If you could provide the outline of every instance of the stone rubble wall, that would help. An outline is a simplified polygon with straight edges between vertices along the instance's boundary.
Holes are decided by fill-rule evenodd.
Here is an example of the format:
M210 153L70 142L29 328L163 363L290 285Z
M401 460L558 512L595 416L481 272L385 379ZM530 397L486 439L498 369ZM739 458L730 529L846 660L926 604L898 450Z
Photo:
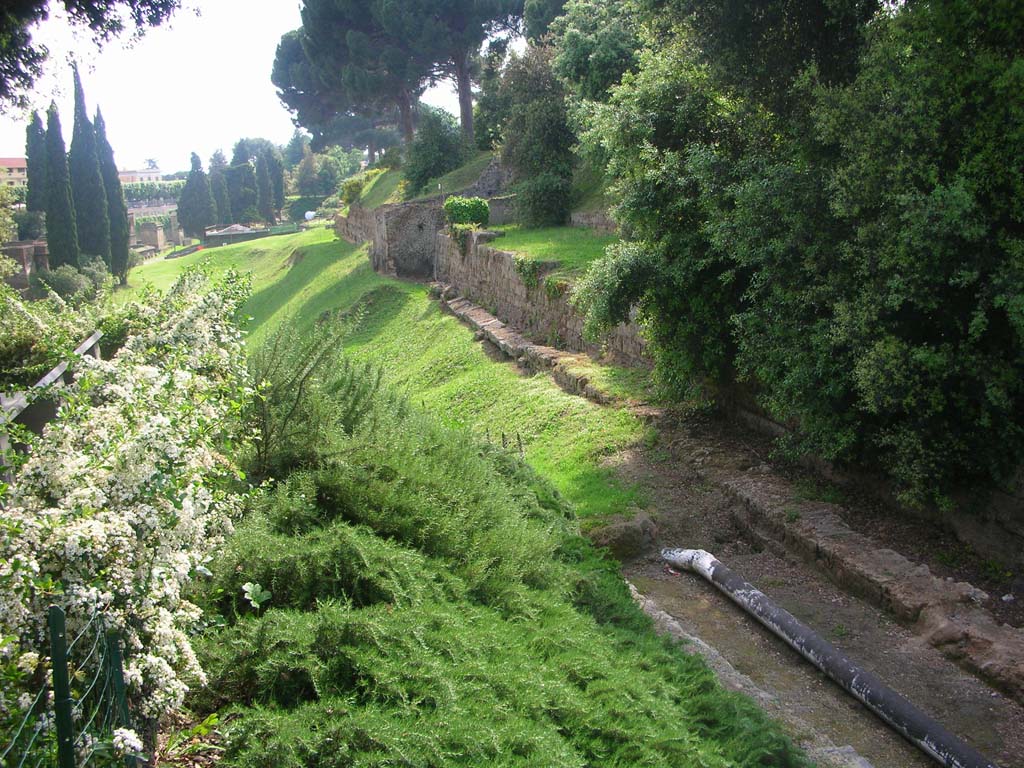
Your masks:
M495 233L471 232L465 251L444 232L436 234L437 279L451 285L460 295L481 306L536 341L569 351L599 355L606 354L612 359L625 365L650 365L636 321L618 326L609 336L604 345L594 345L583 338L583 316L568 303L568 284L558 279L549 281L545 279L558 265L554 262L541 262L535 279L528 280L516 267L516 254L489 246Z
M615 222L606 211L598 210L599 211L575 212L570 215L570 222L571 226L591 229L601 234L617 234L617 226Z

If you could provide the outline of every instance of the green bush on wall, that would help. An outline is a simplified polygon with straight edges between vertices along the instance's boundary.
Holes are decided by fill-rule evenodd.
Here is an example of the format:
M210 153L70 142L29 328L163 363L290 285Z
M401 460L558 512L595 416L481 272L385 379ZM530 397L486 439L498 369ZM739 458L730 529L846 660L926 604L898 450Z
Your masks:
M469 198L457 196L451 196L444 201L444 208L448 224L474 224L484 228L489 222L489 205L487 200L479 197L473 197Z

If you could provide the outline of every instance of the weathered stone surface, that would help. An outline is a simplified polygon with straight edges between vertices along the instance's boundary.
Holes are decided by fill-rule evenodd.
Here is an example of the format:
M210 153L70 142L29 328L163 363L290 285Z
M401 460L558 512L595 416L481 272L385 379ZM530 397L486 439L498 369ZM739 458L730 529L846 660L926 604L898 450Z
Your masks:
M465 252L445 233L438 232L436 250L438 278L452 284L459 294L484 307L531 338L545 342L557 348L599 356L605 354L612 359L627 365L649 365L646 348L635 322L620 325L610 334L603 346L592 344L583 338L584 319L568 302L565 286L561 284L547 285L544 276L555 268L556 263L541 264L533 278L527 278L516 269L515 254L489 246L495 237L494 233L484 232L472 233Z
M615 234L617 231L617 226L614 220L610 217L606 211L598 210L599 211L579 212L573 212L570 217L570 222L573 227L589 228L603 234Z
M629 521L618 521L592 531L587 535L596 545L608 548L617 559L626 560L638 557L653 548L657 532L656 526L650 518L644 513L638 513L634 519Z
M787 550L818 566L842 587L856 593L912 625L927 642L1024 704L1024 630L997 623L989 612L980 607L989 595L967 583L937 578L926 565L913 562L893 550L879 547L874 540L849 528L837 514L835 505L821 502L794 501L792 489L779 477L745 474L715 476L713 472L708 475L742 504L736 522L746 531L761 541L781 543Z

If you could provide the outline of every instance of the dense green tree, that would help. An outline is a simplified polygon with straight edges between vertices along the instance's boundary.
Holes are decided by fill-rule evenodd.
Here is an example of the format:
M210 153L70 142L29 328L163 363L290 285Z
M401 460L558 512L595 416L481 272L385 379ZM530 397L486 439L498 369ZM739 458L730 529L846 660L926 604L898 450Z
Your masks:
M96 134L97 149L107 202L108 217L110 222L110 238L111 252L110 271L123 285L127 283L127 276L129 261L129 228L127 210L122 187L114 157L112 148L107 138L105 123L98 108L94 123Z
M45 211L47 203L46 162L46 132L38 112L34 111L29 125L27 129L26 154L26 166L27 184L26 207L27 211Z
M262 219L268 224L272 225L276 222L274 193L270 173L268 155L261 153L256 160L255 167L257 195L257 208Z
M201 158L195 153L191 154L191 168L179 199L177 209L179 221L186 236L204 239L206 228L216 223L217 217L215 205L208 177L202 168Z
M97 152L95 131L86 109L84 93L77 67L73 67L75 104L73 136L68 157L69 172L77 224L79 247L83 253L99 257L110 267L110 225L106 196Z
M233 218L226 178L226 172L228 165L222 150L216 150L210 160L210 168L209 177L213 199L217 213L217 224L223 227L229 225L233 222Z
M373 119L392 108L398 111L400 131L406 144L411 141L414 128L414 109L431 71L432 60L387 26L382 16L389 20L402 14L400 4L366 0L362 2L336 3L331 0L305 0L302 10L303 27L292 38L284 37L278 51L295 92L302 95L286 101L291 107L311 114L310 119L299 122L310 130L328 124L333 116L352 113ZM275 79L282 89L282 98L286 96L284 87Z
M475 145L482 150L492 150L500 143L502 128L510 113L510 106L507 92L501 90L501 77L503 68L508 55L508 39L498 39L491 42L484 57L480 77L480 90L474 110Z
M285 169L290 172L294 170L301 161L304 155L304 148L310 146L310 140L309 135L300 129L296 127L291 138L282 153Z
M474 141L472 76L476 59L484 42L490 37L515 29L523 12L523 0L382 0L373 7L380 25L418 60L428 62L433 77L448 77L455 83L459 100L460 122L465 140L471 145Z
M681 391L699 380L727 394L738 379L750 381L768 414L795 427L789 447L840 461L863 461L890 474L908 501L948 503L958 484L1007 484L1024 460L1024 270L1021 266L1024 189L1024 109L1020 107L1024 12L1019 6L941 1L888 7L857 28L868 6L861 4L797 4L691 3L657 4L658 15L645 20L646 47L605 104L593 104L583 144L599 147L607 158L617 218L632 240L616 248L590 271L576 294L595 325L625 319L637 303L652 335L662 377ZM777 54L778 68L758 66Z
M78 266L79 250L75 211L72 197L67 157L56 103L51 103L47 116L46 150L47 168L47 206L46 210L49 263L51 270L65 264Z
M524 7L524 22L526 38L533 41L539 41L548 31L552 22L563 13L563 9L566 4L566 0L525 0Z
M50 4L45 0L18 0L5 4L0 16L0 109L24 104L24 96L39 75L47 54L46 47L32 41L32 28L49 16ZM180 0L60 0L73 26L88 27L94 41L101 43L124 32L130 27L141 33L146 27L163 23L180 5Z
M814 65L818 78L829 84L848 82L856 72L857 60L869 22L882 5L880 0L640 0L653 16L667 24L684 21L695 36L695 51L725 85L737 87L778 111L787 112L793 105L789 104L791 83L810 65Z
M273 192L273 206L275 210L279 211L284 207L285 201L285 176L283 159L279 151L275 151L264 155L267 165L268 174Z
M564 90L552 70L553 49L547 46L529 45L522 55L512 57L503 75L501 89L508 104L508 115L503 128L502 163L511 170L517 191L517 204L523 223L532 226L564 223L569 211L571 178L574 164L573 146L577 139L569 125Z
M455 117L444 110L432 107L422 106L419 127L402 168L403 175L408 183L409 194L415 194L423 190L428 181L438 177L459 166L464 159L465 149L459 125Z
M564 14L550 25L557 51L554 63L555 71L572 92L583 99L602 101L607 100L609 88L619 82L625 72L635 67L637 51L640 47L638 32L638 17L633 3L616 0L569 0L564 6Z
M308 196L317 195L320 191L320 182L318 177L318 173L316 157L307 146L304 151L304 155L296 170L294 184L295 190L299 195Z
M234 222L253 222L259 220L257 184L254 165L249 159L245 161L228 167L224 172L226 184L228 191L229 204Z

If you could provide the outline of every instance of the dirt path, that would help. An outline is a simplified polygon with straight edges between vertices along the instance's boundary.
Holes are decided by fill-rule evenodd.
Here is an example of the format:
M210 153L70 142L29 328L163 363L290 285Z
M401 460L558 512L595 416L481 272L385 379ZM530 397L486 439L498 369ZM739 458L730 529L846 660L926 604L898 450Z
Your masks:
M624 564L624 574L643 594L676 619L684 630L714 647L737 671L747 676L768 695L767 708L786 723L795 738L811 747L813 734L800 732L801 722L836 745L849 745L877 768L912 768L934 764L887 728L868 711L696 575L671 573L656 554L661 546L706 549L851 656L944 725L1005 768L1024 768L1024 709L964 671L877 608L841 591L811 566L748 542L733 521L733 499L706 479L700 468L706 461L735 462L731 468L757 473L768 469L751 461L749 454L714 443L714 429L702 423L697 429L678 424L662 427L658 446L619 454L611 461L623 477L648 489L656 533L649 553Z

